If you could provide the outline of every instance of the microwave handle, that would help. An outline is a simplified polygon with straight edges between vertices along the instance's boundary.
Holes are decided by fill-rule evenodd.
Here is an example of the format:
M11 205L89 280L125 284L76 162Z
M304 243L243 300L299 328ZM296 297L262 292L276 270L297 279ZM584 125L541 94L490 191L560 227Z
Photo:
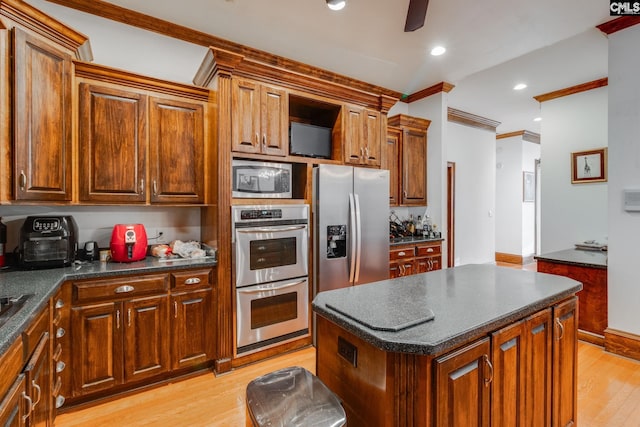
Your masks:
M279 227L273 227L265 228L267 227L247 228L240 228L242 229L236 227L236 231L240 233L249 233L262 232L266 233L277 232L284 232L297 230L306 229L308 225L299 225L301 226Z
M245 289L239 288L238 287L237 292L242 293L256 293L265 291L269 291L285 289L291 287L292 287L305 283L306 279L305 280L301 280L296 282L290 283L275 287L260 287L252 289Z

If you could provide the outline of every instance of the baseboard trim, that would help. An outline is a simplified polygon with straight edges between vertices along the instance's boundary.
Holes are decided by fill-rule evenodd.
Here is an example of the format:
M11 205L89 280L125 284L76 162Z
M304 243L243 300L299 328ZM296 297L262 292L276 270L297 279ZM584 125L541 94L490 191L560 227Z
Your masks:
M523 257L520 255L504 253L496 252L495 255L495 261L498 262L503 262L522 265L523 263Z
M605 350L611 353L631 358L636 360L640 360L640 336L633 334L609 328L604 331L605 337Z
M603 347L605 346L605 338L601 335L596 334L586 331L580 330L579 328L578 333L578 338L579 340Z

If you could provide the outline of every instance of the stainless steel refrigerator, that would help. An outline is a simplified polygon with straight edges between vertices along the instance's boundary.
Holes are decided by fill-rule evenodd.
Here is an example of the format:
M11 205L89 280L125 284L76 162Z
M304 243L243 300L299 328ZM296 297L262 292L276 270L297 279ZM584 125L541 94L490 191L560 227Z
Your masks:
M382 280L389 279L389 171L385 170L333 165L320 165L314 168L313 196L314 240L314 293Z

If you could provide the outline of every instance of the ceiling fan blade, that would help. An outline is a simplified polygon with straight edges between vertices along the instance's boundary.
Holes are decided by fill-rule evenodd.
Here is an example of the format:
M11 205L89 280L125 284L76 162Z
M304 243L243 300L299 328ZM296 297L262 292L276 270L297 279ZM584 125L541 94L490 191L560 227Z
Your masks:
M426 15L429 0L410 0L407 15L404 31L407 32L411 32L423 27Z

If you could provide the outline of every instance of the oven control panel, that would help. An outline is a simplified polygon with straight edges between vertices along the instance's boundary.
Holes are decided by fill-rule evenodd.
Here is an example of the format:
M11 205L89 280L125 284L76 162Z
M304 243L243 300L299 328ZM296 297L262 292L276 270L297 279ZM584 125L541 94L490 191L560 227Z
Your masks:
M241 220L269 219L278 219L282 218L282 209L268 209L258 210L252 209L250 210L241 210L240 215Z

